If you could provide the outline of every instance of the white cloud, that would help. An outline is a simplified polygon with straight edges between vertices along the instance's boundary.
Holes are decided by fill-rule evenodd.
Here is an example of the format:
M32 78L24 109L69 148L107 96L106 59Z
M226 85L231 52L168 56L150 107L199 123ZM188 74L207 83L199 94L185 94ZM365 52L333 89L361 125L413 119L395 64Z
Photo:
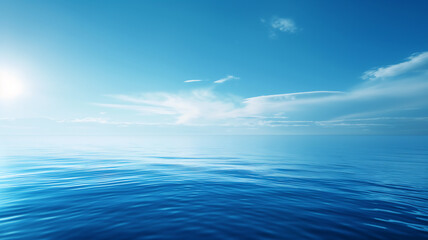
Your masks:
M228 75L227 77L214 81L214 83L218 83L217 84L226 82L227 81L234 79L239 79L239 77L236 77L232 75Z
M278 30L282 32L294 33L297 29L297 28L293 20L286 18L274 18L272 22L271 23L271 27L276 30Z
M230 99L226 99L215 94L211 90L205 89L200 89L185 93L180 94L158 93L145 94L138 96L133 96L119 95L113 96L115 99L127 102L126 104L96 104L100 106L115 108L128 109L136 111L142 114L173 115L176 119L175 122L178 124L185 124L200 119L210 122L210 120L221 119L227 118L231 111L235 109L234 103Z
M119 95L111 96L121 104L97 104L104 107L134 110L142 114L156 115L169 124L225 126L242 126L253 127L257 126L284 127L323 127L370 128L390 126L407 122L428 123L428 103L425 96L428 91L428 69L418 68L417 75L407 76L406 72L401 72L405 78L396 78L384 77L384 81L374 81L364 82L347 91L313 91L266 95L244 98L231 95L220 94L212 89L198 89L191 91L179 93L169 93L163 92L142 94L138 96ZM223 82L235 78L233 75L217 81ZM408 71L414 71L415 67L407 67ZM407 62L422 55L416 55Z
M162 106L154 106L156 107L144 105L119 104L111 104L95 103L95 105L103 107L121 109L133 110L138 112L151 114L168 115L172 115L176 113L171 111L170 111L166 108ZM116 98L120 99L121 96L117 96ZM122 99L126 101L126 97Z
M381 67L377 69L368 71L363 74L363 79L374 80L395 77L400 75L409 73L413 71L422 70L428 70L428 52L422 52L424 53L417 54L410 56L407 60L401 63L385 67Z
M293 100L298 96L310 95L319 94L331 94L344 93L340 91L310 91L308 92L304 92L288 93L282 94L268 95L253 97L245 99L245 102L263 101L268 100Z
M188 83L197 82L201 82L202 80L197 79L194 79L190 80L186 80L183 82Z
M133 110L143 114L170 116L175 124L220 124L245 125L271 125L290 117L294 119L310 119L310 121L322 121L323 118L327 120L337 117L351 114L355 112L368 112L373 110L397 107L397 103L388 99L400 99L401 103L412 103L413 98L405 101L411 95L417 99L422 97L424 93L428 88L428 84L404 88L402 83L396 83L389 86L369 86L358 88L348 92L332 91L322 91L302 92L272 95L265 95L243 99L238 97L221 95L209 89L200 89L181 94L161 93L144 94L136 97L122 95L112 96L116 99L127 103L121 104L97 104L105 107L127 109ZM277 114L286 114L289 116L282 116ZM401 96L396 93L401 90Z
M373 115L386 109L392 113L403 110L412 106L418 108L426 108L425 94L428 90L428 83L406 81L393 82L377 84L368 86L364 85L347 92L333 91L317 91L258 96L244 99L234 96L221 95L209 89L201 89L179 94L165 93L158 93L146 94L136 97L120 95L113 97L126 103L120 104L97 104L100 106L133 110L143 114L149 114L161 116L172 117L171 121L176 124L209 124L250 125L279 126L281 119L291 118L295 121L316 121L321 122L347 115L358 113ZM281 113L286 116L277 115Z

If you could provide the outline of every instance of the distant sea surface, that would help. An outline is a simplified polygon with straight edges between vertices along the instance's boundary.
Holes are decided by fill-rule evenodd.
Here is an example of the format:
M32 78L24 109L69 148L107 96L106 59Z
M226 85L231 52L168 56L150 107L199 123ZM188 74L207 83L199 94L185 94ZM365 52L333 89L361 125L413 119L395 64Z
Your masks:
M388 136L236 136L134 137L0 137L0 239L34 240L45 239L294 239L428 239L428 137Z

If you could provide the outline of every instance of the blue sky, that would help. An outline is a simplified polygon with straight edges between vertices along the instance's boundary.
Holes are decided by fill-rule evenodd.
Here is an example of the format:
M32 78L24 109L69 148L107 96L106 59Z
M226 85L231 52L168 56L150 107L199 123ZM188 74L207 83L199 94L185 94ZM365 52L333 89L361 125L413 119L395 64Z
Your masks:
M424 1L322 1L14 1L2 0L0 7L0 135L45 134L226 134L428 134L428 3Z

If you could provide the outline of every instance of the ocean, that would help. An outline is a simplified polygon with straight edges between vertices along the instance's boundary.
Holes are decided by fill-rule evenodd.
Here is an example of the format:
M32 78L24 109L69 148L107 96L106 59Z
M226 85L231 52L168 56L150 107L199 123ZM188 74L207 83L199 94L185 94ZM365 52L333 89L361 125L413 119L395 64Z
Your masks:
M75 239L294 239L428 239L428 137L424 136L143 136L76 137L72 136L30 136L10 137L0 136L0 240Z

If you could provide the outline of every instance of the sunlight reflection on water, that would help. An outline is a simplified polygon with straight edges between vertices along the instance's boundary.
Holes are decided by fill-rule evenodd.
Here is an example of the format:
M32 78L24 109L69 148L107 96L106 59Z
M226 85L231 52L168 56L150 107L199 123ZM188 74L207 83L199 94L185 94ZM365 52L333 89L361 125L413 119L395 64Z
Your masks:
M270 239L287 238L324 239L374 239L428 238L428 191L428 160L427 137L300 137L293 136L212 137L46 137L9 137L1 139L0 183L0 239L7 239Z

